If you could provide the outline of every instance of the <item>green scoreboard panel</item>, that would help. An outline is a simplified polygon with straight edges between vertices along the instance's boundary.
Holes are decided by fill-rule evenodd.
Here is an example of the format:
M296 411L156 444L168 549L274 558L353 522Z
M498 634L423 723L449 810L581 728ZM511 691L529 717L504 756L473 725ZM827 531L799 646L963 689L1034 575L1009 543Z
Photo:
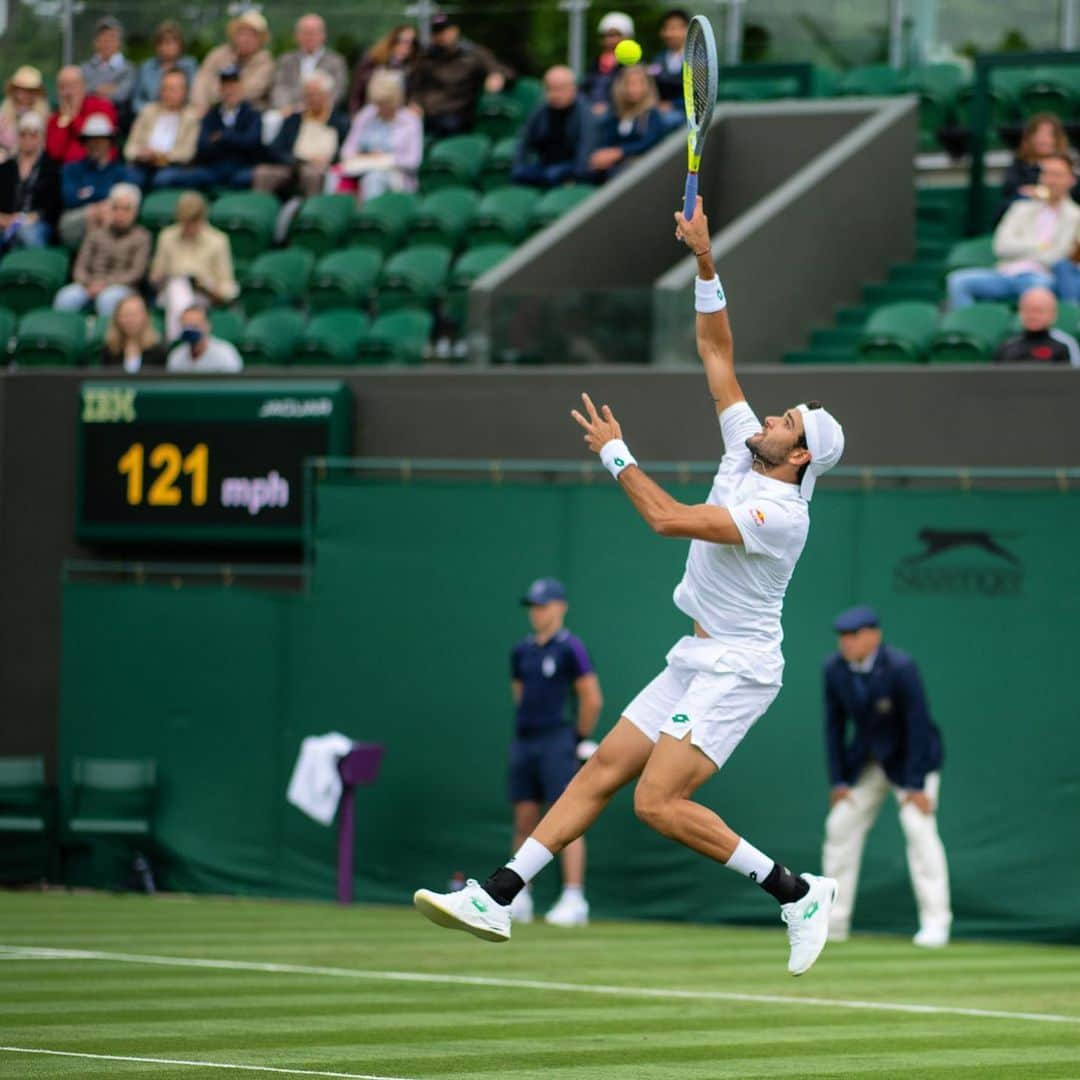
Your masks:
M305 502L303 461L311 457L350 455L352 402L348 388L340 381L280 382L237 380L216 382L84 382L80 388L76 529L79 538L98 541L206 541L284 543L302 540Z

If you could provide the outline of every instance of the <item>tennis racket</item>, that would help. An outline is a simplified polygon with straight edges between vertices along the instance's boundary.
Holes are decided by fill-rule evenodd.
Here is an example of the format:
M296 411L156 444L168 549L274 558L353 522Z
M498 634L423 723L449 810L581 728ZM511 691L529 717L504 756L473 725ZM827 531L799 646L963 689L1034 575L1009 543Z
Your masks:
M698 176L704 143L717 98L719 70L718 53L713 29L708 19L702 15L697 15L690 21L685 42L683 68L683 87L688 130L688 167L684 203L684 217L691 219L695 209L698 190Z

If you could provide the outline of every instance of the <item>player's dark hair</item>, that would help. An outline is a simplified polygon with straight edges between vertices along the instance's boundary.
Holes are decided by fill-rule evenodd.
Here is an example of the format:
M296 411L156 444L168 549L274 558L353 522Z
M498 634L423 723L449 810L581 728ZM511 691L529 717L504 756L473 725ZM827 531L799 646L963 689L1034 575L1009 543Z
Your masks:
M684 24L689 25L691 17L685 9L679 8L670 8L663 13L657 25L662 26L671 19L676 18L681 20Z

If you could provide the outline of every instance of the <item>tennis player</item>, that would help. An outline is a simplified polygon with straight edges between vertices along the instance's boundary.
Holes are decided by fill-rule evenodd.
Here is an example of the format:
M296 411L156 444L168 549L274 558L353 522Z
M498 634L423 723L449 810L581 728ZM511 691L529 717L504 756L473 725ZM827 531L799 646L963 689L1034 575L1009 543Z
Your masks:
M596 452L649 526L662 536L691 540L685 573L674 594L675 605L693 621L693 633L680 639L667 655L667 667L642 690L512 859L480 884L471 880L464 890L446 895L419 889L413 902L432 921L494 942L510 939L510 905L518 893L569 843L584 833L620 788L636 778L635 811L652 829L749 878L778 901L790 942L789 973L799 976L813 965L827 941L830 910L837 894L835 880L806 873L797 876L737 834L718 815L690 798L725 762L780 691L783 666L781 616L785 592L809 530L809 503L817 478L838 462L845 444L840 424L817 403L799 405L761 423L746 402L734 372L732 337L722 288L712 261L709 226L699 200L691 221L676 213L677 235L697 257L696 328L698 349L719 418L725 450L707 502L688 506L673 499L638 466L609 407L599 409L583 394L584 412L572 412L590 449Z

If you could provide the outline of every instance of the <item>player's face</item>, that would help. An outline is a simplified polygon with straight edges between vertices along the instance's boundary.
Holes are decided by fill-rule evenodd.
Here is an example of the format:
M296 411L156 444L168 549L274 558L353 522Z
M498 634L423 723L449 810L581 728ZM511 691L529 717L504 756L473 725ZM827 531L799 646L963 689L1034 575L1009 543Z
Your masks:
M838 648L844 660L849 663L858 663L863 661L873 653L881 645L881 632L879 628L864 627L855 632L838 634Z
M797 409L789 409L782 416L767 416L760 433L747 439L746 445L755 455L769 465L776 466L788 462L790 457L799 450L798 444L805 431L801 412ZM792 464L803 465L804 461L800 460Z
M530 623L534 632L543 635L555 632L561 625L568 607L564 601L552 601L546 604L530 605L528 609L528 615Z

